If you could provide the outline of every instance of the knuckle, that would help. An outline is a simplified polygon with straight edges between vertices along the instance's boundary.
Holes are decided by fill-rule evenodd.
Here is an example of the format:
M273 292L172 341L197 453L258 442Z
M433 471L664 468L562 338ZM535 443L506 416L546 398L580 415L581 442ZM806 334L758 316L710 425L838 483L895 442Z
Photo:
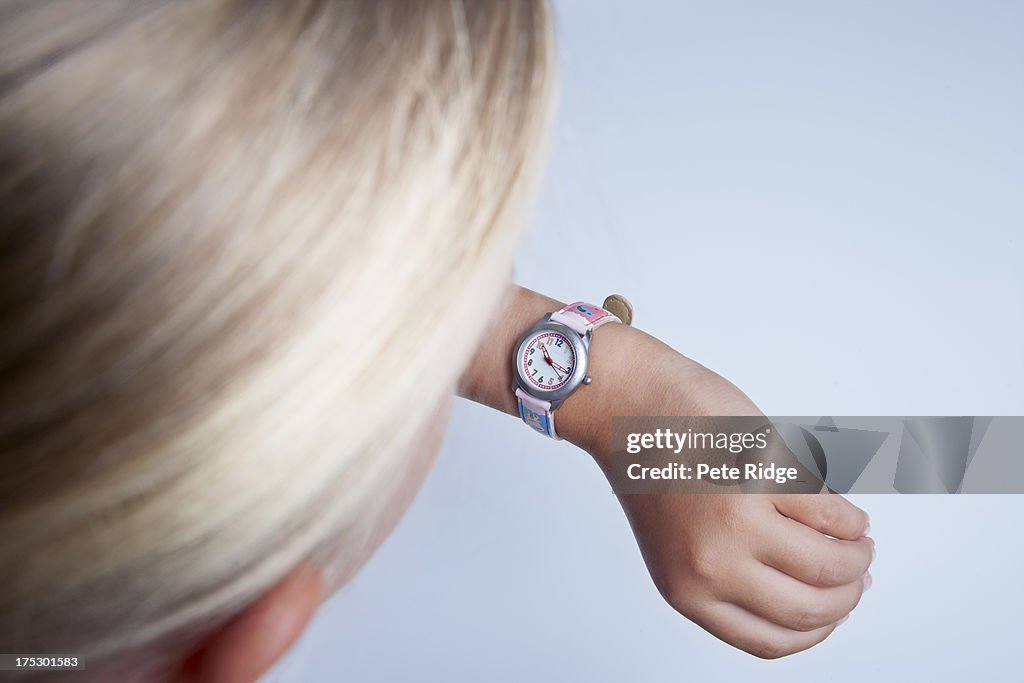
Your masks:
M663 596L667 603L674 609L682 614L686 614L690 604L697 592L697 588L693 582L682 579L678 579L670 582L666 585L662 591Z
M663 596L666 602L677 612L684 613L686 602L690 591L683 590L679 585L674 585L666 588L663 592Z
M828 500L832 496L822 496L825 500L818 506L817 515L818 522L825 528L830 529L835 528L842 520L842 514L839 506L836 502Z
M863 548L858 548L858 552L854 553L850 561L851 573L862 574L866 572L870 569L873 560L870 546L865 545Z
M847 616L857 608L863 597L864 591L862 586L858 586L856 591L852 597L847 600L847 604L845 606L845 612L843 616Z
M868 519L867 515L864 511L850 503L844 499L841 499L843 504L842 512L846 522L851 532L856 532L864 529L867 525Z
M859 508L855 508L857 515L856 517L858 526L859 529L867 531L869 523L869 517L867 513Z
M758 658L767 660L778 659L790 653L780 639L770 638L765 638L754 643L748 650L749 653Z
M821 560L818 567L816 584L820 586L834 586L843 584L846 573L845 567L841 559L836 553L832 553L831 555Z
M829 618L825 606L820 604L808 604L798 610L793 621L792 629L803 632L814 630L829 622Z
M705 550L692 552L690 559L690 565L693 575L700 580L709 583L715 583L719 580L721 573L721 566L716 555L712 552Z

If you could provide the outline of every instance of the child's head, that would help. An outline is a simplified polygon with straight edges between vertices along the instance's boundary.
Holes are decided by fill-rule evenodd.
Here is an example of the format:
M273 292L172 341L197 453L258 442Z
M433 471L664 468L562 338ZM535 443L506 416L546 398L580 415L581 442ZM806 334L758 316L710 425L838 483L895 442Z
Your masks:
M0 374L0 645L6 652L76 652L93 667L100 659L193 639L254 600L306 557L323 565L330 588L351 575L396 518L396 507L419 482L424 462L410 462L466 363L504 288L547 117L553 59L547 8L536 1L165 1L1 0L0 5Z

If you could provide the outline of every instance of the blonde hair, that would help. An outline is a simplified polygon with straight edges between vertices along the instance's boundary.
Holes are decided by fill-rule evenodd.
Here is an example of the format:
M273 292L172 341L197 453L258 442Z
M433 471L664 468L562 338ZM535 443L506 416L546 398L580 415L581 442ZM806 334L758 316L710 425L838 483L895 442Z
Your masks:
M305 557L341 557L328 578L343 576L381 524L383 496L404 466L411 440L452 387L504 292L548 121L553 59L549 11L542 1L153 1L0 1L0 310L4 333L0 337L0 642L8 652L80 652L88 662L208 629L253 599Z

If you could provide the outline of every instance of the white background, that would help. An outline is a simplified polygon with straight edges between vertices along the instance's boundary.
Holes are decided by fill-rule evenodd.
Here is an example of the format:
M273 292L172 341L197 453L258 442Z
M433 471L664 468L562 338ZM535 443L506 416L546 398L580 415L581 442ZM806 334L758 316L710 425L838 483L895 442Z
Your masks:
M636 305L638 325L736 382L770 415L1024 415L1024 244L1024 4L1007 2L556 2L562 92L547 179L517 265L517 282L565 300L600 300L610 291L625 293ZM616 500L589 457L565 444L547 442L511 418L461 402L436 470L401 527L351 584L328 603L279 675L283 681L622 681L793 680L1020 680L1024 499L1014 496L861 496L854 501L869 511L878 549L873 586L851 618L824 645L775 663L760 661L719 642L664 605L651 583Z

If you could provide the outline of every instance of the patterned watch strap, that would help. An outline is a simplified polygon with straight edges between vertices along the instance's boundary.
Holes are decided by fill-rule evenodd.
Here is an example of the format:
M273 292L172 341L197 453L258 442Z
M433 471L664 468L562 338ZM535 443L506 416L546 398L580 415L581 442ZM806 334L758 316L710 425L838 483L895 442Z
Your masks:
M575 302L551 314L551 321L565 324L582 336L606 323L613 322L622 322L619 318L607 310L592 304L581 302Z
M559 440L554 428L554 416L550 402L539 399L524 392L521 388L517 388L515 393L517 397L519 413L523 422L536 431L546 436Z
M583 302L575 302L551 314L551 320L566 325L582 337L589 332L609 322L622 322L618 317L601 307ZM561 439L555 431L554 414L550 402L535 397L517 387L516 392L520 417L529 426L539 433L557 440Z

